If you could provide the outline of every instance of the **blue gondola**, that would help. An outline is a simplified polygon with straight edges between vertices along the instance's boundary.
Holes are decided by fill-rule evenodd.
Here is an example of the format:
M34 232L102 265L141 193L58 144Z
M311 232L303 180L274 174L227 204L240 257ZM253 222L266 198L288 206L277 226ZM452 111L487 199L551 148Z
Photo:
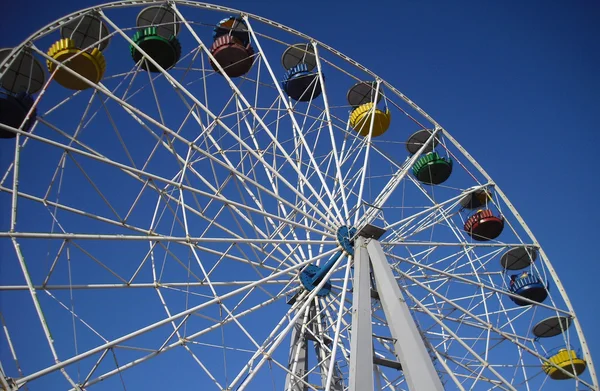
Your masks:
M33 97L25 92L22 92L16 95L8 95L0 99L0 123L15 128L19 128L25 119L28 113L33 105L34 101ZM34 109L30 117L24 125L23 124L22 130L29 131L35 120L37 109ZM16 137L16 133L4 129L0 129L0 138L12 138Z
M309 71L307 64L301 63L288 70L284 76L283 87L287 94L293 99L297 101L309 101L317 97L321 94L321 87L318 73L313 73Z
M527 272L525 272L520 275L511 275L510 285L509 288L510 292L530 300L540 303L546 299L548 295L548 288L542 279L537 276ZM530 302L513 297L511 297L511 300L520 306L532 305Z

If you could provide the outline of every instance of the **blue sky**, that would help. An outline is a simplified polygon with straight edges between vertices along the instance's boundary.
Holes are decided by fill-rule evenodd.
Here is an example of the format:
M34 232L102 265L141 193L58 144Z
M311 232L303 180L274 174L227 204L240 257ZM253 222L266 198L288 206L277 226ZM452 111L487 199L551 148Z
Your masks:
M597 364L600 360L600 337L594 330L599 321L596 286L600 270L597 247L600 213L594 205L595 196L600 192L597 169L597 144L600 140L595 119L599 111L600 64L600 4L595 1L532 1L491 2L469 1L383 1L375 3L344 1L316 2L223 1L222 4L275 20L316 38L360 62L410 97L459 140L506 193L542 244L565 287L576 311ZM73 0L51 3L35 0L3 4L3 22L0 26L0 47L12 46L45 24L69 12L96 3L88 0Z

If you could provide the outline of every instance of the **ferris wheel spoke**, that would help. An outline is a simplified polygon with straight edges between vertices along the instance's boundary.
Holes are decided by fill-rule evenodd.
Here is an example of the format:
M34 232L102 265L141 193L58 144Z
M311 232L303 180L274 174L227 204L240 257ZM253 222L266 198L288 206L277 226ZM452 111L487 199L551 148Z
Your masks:
M346 296L350 272L351 265L351 261L352 260L348 259L345 270L345 275L340 300L339 311L337 315L337 320L335 324L335 328L330 357L329 364L327 370L327 376L326 381L324 387L325 390L329 390L332 384L333 377L335 372L335 367L336 361L335 359L339 341L340 340L340 336L342 321L345 312L347 311L343 304Z
M22 385L30 381L57 370L63 369L67 366L96 354L106 349L113 347L164 325L169 324L173 321L203 309L241 293L265 282L298 269L315 261L311 259L300 264L289 267L289 268L277 271L262 279L224 294L166 318L128 334L82 353L78 355L62 361L58 360L56 364L36 372L17 380L16 383ZM163 351L179 346L185 341L178 341L164 348ZM187 337L191 339L195 338L211 330L205 330L204 332L196 333ZM142 361L138 360L132 362L127 368L137 364ZM126 367L111 372L114 375ZM252 308L256 309L260 308L264 305L260 304ZM146 359L151 358L157 354L148 355ZM273 298L272 301L281 298ZM316 294L316 290L312 295ZM330 254L323 254L326 256Z
M325 190L322 185L318 194L311 194L308 198L309 200L314 197L320 200ZM334 193L334 198L330 200L329 205L328 212L331 212L333 210L333 206L336 202L337 198ZM328 154L330 158L324 158L324 160L327 164L326 172L328 171L332 161L331 159L332 155ZM304 193L304 182L299 180L298 186L301 193ZM299 202L303 209L307 214L306 208L308 206L304 202L297 200ZM310 179L313 174L308 174L309 168L308 166L306 167L307 173L307 178ZM313 218L317 218L313 209L312 214ZM305 223L308 224L307 219L304 219ZM309 233L307 230L307 234Z
M317 358L318 362L311 369L304 373L305 377L316 371L320 371L321 377L322 387L325 387L329 377L334 378L331 388L337 390L341 388L342 376L337 365L337 361L333 355L334 351L328 345L334 341L329 335L336 332L334 330L338 324L330 311L339 303L334 296L327 302L322 298L314 298L310 308L310 316L303 321L310 338L315 341L315 348L317 351ZM343 327L339 329L339 333L340 337L335 345L340 348L345 358L349 354L347 349L342 341L342 333L348 333L350 325L343 317L340 320ZM349 309L342 308L345 316ZM342 295L342 289L338 295Z
M68 312L80 323L90 331L101 340L105 343L109 341L103 336L87 322L78 315L75 311L60 300L48 290L44 288L44 292L51 298L59 304L62 308Z
M381 208L383 208L389 198L400 184L410 169L421 155L426 148L427 145L432 142L440 129L436 128L431 134L429 138L413 156L412 156L403 163L392 176L389 181L377 196L371 205L361 218L361 220L354 223L358 228L370 223Z
M457 227L451 223L451 218L458 213L452 211L458 204L458 198L465 196L463 195L456 197L441 204L438 204L425 192L426 198L434 205L405 219L406 223L396 229L395 227L393 236L403 241L407 240L412 236L436 226L440 223L451 229L452 233L457 237L459 243L463 243L467 240ZM414 222L416 217L420 217L425 214L416 224ZM399 225L398 222L387 227ZM446 208L442 207L448 204L451 204Z
M23 276L33 303L37 319L41 324L44 334L44 336L54 360L58 361L58 356L47 322L46 317L43 312L35 289L19 244L16 238L10 238ZM13 173L13 183L12 185L14 190L11 196L11 215L10 224L11 232L15 230L17 215L18 190L19 176L20 146L20 135L16 135L15 154ZM74 385L72 380L63 369L61 372L68 382Z
M135 174L142 175L151 179L159 180L168 184L178 186L178 184L174 181L159 177L150 173L135 169L107 159L102 156L91 155L90 153L60 144L47 139L42 138L38 136L29 135L38 139L38 140L50 143L52 145L59 146L67 150L84 156L90 158L110 164L126 172L132 176ZM249 208L245 205L228 200L224 200L222 196L214 196L204 192L184 186L185 189L203 196L209 195L209 198L221 201L236 207ZM267 215L276 220L284 221L288 222L286 220L274 215L268 215L263 212L253 208L251 208L253 212L257 212L260 214ZM288 201L282 200L288 203ZM317 232L321 233L323 232L317 231Z
M409 248L407 248L408 258L417 263L411 265L407 272L415 274L418 271L424 275L428 271L420 267L420 263L426 263L432 267L436 266L454 275L461 275L461 271L457 271L458 262L465 257L465 253L462 248L458 249L457 251L444 256L435 257L435 261L429 261L435 251L439 249L438 247L429 247L420 252L415 253ZM471 272L463 274L470 276ZM448 266L444 267L444 263L448 263Z
M418 236L419 233L427 232L427 231L431 232L434 227L443 226L453 229L455 227L447 224L446 223L448 218L458 213L454 211L453 215L447 216L442 209L438 209L424 217L418 222L412 225L406 225L404 230L401 229L405 227L393 230L392 240L404 241L411 240L413 236Z
M335 296L330 303L325 303L324 299L319 299L320 303L321 313L318 317L318 323L321 335L328 335L323 328L322 324L325 323L330 327L336 325L339 320L341 326L338 340L336 345L340 350L345 363L349 365L350 349L351 351L350 342L351 321L347 319L351 312L351 303L349 303L347 297L344 301L345 304L340 304L343 302ZM323 346L322 349L329 354L331 361L337 361L333 351L327 346L326 341L320 342ZM336 319L335 314L331 313L337 305L340 312L344 315ZM334 367L331 371L337 371ZM326 373L330 373L328 368ZM340 296L342 291L340 288Z
M357 199L357 203L354 209L358 212L363 202L363 194L370 152L371 150L373 130L375 122L375 115L376 105L373 103L367 117L369 120L369 131L365 141L366 145L362 167L361 171L361 178L359 183L359 187ZM374 96L377 97L379 96L381 82L378 78L376 84ZM354 221L354 226L358 225L360 214L356 213Z
M148 230L131 225L125 224L119 221L110 219L100 216L94 215L88 212L51 201L29 194L18 192L18 197L21 198L33 201L41 205L48 206L82 216L84 216L105 223L116 226L124 227L124 228L141 233L145 233L149 235L148 238L153 238ZM13 190L5 187L0 187L0 191L1 191L13 194ZM51 215L54 215L54 212L50 212ZM18 236L18 232L13 233ZM4 232L1 235L6 236Z
M600 386L598 382L590 353L578 319L574 319L574 324L580 339L584 356L589 366L591 379L593 384L596 388ZM513 205L500 188L496 186L496 192L512 213L535 245L539 245L533 234ZM540 253L544 261L544 265L548 268L553 280L559 289L563 293L562 297L570 313L574 313L573 308L569 300L564 293L564 289L554 269L549 262L544 251L540 247ZM450 134L444 135L489 182L491 178L481 166Z
M344 210L344 220L348 223L350 218L346 195L341 172L341 161L335 139L335 135L333 129L331 116L327 94L327 88L325 83L321 61L317 43L313 41L312 43L314 51L319 78L319 82L321 87L327 124L330 136L332 149L335 165L335 177L340 189L341 193L342 206Z
M247 259L251 259L241 247L237 242L232 242L230 246L226 252L227 253L235 247L240 251L243 257ZM194 252L194 255L203 272L206 281L210 281L209 280L210 271L207 275L203 268L201 262L193 246L190 250ZM256 273L259 279L264 277L259 270L253 263L249 263ZM258 251L254 246L250 248L256 258L259 259L260 257ZM283 265L287 263L285 258L275 267L278 268ZM216 269L221 261L221 257L214 265L212 270ZM279 242L274 248L274 250L279 250ZM291 245L287 241L285 244L291 249L292 249ZM269 295L271 295L261 287L258 288L262 290Z
M38 115L38 117L45 117L65 106L71 101L75 99L82 94L82 91L77 91L72 94L57 103L47 110L41 115ZM48 88L50 84L49 80L41 90L45 92ZM95 97L96 93L92 93L90 100ZM98 112L101 109L97 109ZM89 105L89 100L88 103Z
M261 129L269 136L272 141L277 147L278 151L282 153L284 158L290 165L294 169L293 161L289 155L277 139L258 115L255 108L252 107L237 87L225 72L221 72L228 83L230 87L241 100L259 124ZM212 55L186 19L181 13L175 5L174 10L185 25L191 34L212 61L220 67ZM294 192L295 189L280 173L272 169L269 164L265 161L256 153L242 140L238 138L241 145L248 149L257 159L262 161L265 167L269 167L272 173L278 176L279 180ZM219 124L234 137L238 137L224 123ZM336 225L331 222L329 217L324 214L320 213L320 216L331 225ZM326 205L322 200L318 199L317 200L326 211ZM206 111L211 112L199 102L195 102ZM315 191L308 181L307 185L314 194ZM277 87L281 94L280 88L276 80L273 76ZM302 177L302 173L296 170L296 174ZM188 93L190 98L194 100L194 96ZM178 85L184 92L183 86ZM165 73L165 77L169 77L168 74ZM294 121L293 116L289 117ZM128 40L130 38L123 36ZM175 80L173 83L178 84ZM308 200L304 199L305 203ZM265 61L265 65L268 66Z
M465 243L449 242L441 242L419 241L416 240L407 242L401 241L381 241L382 246L389 246L396 247L400 246L413 247L413 246L420 247L453 247L476 248L528 248L532 247L535 248L535 245L519 243L503 243L499 242L495 243L491 242L469 242Z
M286 315L273 330L267 339L271 341L268 348L260 349L255 353L251 359L238 374L229 387L239 386L237 388L241 391L251 382L255 375L277 348L293 327L297 320L306 309L318 292L325 284L329 277L341 262L343 257L339 257L334 263L331 269L313 290L300 300L302 301L297 301L298 306L292 306ZM247 373L248 369L261 354L263 356L257 364L252 366L253 370L251 373ZM275 335L284 322L287 317L289 320L287 326L275 336ZM288 316L296 311L294 317Z
M516 390L499 372L489 365L487 361L478 354L466 343L452 330L445 324L441 321L437 319L433 313L423 305L421 304L419 300L415 297L408 291L403 292L422 310L426 313L443 329L457 341L473 358L477 360L481 366L482 370L487 369L491 372L505 385L511 390L516 391Z
M241 178L253 184L266 193L276 198L283 203L293 208L296 212L303 213L299 210L292 204L288 201L278 196L274 193L261 186L257 183L253 181L245 175L238 174L236 169L236 175ZM256 159L261 162L267 168L268 168L270 173L275 173L276 171L269 167L267 163L260 157ZM300 195L298 195L305 199L302 200L307 203L312 205L307 199ZM318 223L326 228L327 226L323 223ZM320 215L322 218L321 212Z
M510 321L509 311L506 307L499 294L496 292L493 294L494 298L499 304L498 314L505 314L507 319L506 325L516 337L517 333L513 325L518 316L526 313L526 310L514 312L521 313L511 319ZM465 248L464 254L469 258L470 265L473 265L473 273L484 278L478 279L478 281L482 282L482 280L487 278L487 283L491 285L494 284L492 277L494 273L483 273L479 270L475 269L474 263L476 262L480 264L481 269L485 270L486 264L482 262L482 257L471 257ZM488 323L490 323L490 316L494 316L494 311L488 308L487 305L486 293L482 285L480 289L484 305L484 314ZM494 257L494 256L499 254L500 249L498 249L486 255L490 259L486 262L490 262ZM492 293L489 293L491 299ZM524 367L523 365L523 371L525 371ZM500 328L504 330L504 327Z
M513 389L508 387L500 381L495 379L486 377L481 375L481 370L478 372L472 365L468 365L462 362L462 359L449 356L445 356L446 360L450 361L458 367L459 367L466 371L466 373L456 373L455 371L455 376L463 378L463 382L477 378L487 383L491 384L496 388L504 390L511 390Z
M66 150L61 156L57 165L54 175L53 175L44 198L44 199L48 199L49 195L58 175L62 175L64 171L64 167L66 156ZM72 145L82 129L83 129L84 121L87 116L90 109L96 97L96 90L89 99L83 114L79 123L74 133L73 140L70 141L69 145ZM48 123L41 118L38 118L38 122L46 124L48 127ZM54 129L59 127L52 126ZM29 137L25 140L28 141Z
M549 309L553 311L557 311L568 316L572 316L571 312L547 305L543 303L539 303L509 292L505 290L491 286L456 275L424 264L419 264L406 258L401 258L392 254L387 254L390 258L423 268L431 272L434 272L452 279L472 285L478 286L490 291L509 297L513 297L541 307Z
M266 175L271 185L273 192L276 193L277 191L277 185L272 178L268 169L264 166ZM284 203L278 202L281 211L285 216L289 216L289 213L285 207ZM253 141L256 148L258 149L258 142L255 137L254 133L250 130L251 137ZM294 239L298 239L296 232L293 229L292 232ZM303 205L304 218L306 221L307 215L306 210ZM302 248L300 248L300 256L305 257L304 253ZM245 121L246 125L250 131L249 125L246 118ZM274 162L273 166L275 169L275 155L274 158ZM252 172L256 175L253 169ZM271 226L275 229L274 225ZM238 103L239 105L239 100Z
M330 329L337 321L334 314L331 311L335 309L334 305L339 305L339 300L334 297L330 303L326 303L324 299L320 298L318 299L318 305L316 302L314 307L318 310L313 321L316 322L318 334L313 330L309 331L315 339L320 345L324 352L331 356L331 349L327 346L329 341L324 339L324 337L330 335L323 327L324 322ZM349 351L348 347L344 345L342 339L343 335L341 333L348 333L350 329L351 325L345 317L340 317L340 321L343 328L340 330L340 337L336 344L341 351L344 357L348 357ZM344 315L349 314L349 309L346 307ZM342 291L340 288L340 295Z
M489 322L489 317L490 315L487 306L486 294L484 290L483 284L480 289L482 300L480 303L484 306L484 315ZM473 259L471 258L470 251L468 251L464 247L465 255L469 260L468 265L472 265L474 274L476 277L478 282L481 282L480 275L475 269L473 265ZM459 242L464 242L465 240L464 236L459 232L461 231L455 228L454 227L453 231L457 238ZM504 310L504 306L498 296L501 306ZM489 276L488 276L490 284L494 284ZM432 201L431 198L427 197ZM445 220L447 220L444 215Z
M183 348L191 355L194 360L201 368L204 372L215 385L219 388L223 388L220 383L219 383L215 377L208 369L193 351L187 345L183 345Z
M241 211L237 210L233 210L237 213L233 214L233 218L237 225L241 233L242 238L248 236L239 221L238 216L251 227L253 228L257 236L264 238L268 238L268 235L261 231L258 227L254 225L249 215L250 214L245 214ZM189 233L186 226L186 235L189 235ZM217 219L217 216L214 217L213 222ZM242 199L243 201L243 196L240 190L240 195L242 195ZM267 217L272 223L273 220ZM284 238L281 234L279 238ZM290 247L289 243L286 243L287 246ZM225 209L223 208L220 210L222 211ZM258 206L261 207L260 203ZM275 224L273 222L273 227Z
M182 339L164 347L162 350L150 350L148 354L136 360L134 360L111 371L105 373L89 382L88 385L92 385L105 380L110 377L118 374L123 371L155 357L157 355L181 346L184 346L188 343L194 343L194 340L233 321L231 318L227 318L218 323L189 335ZM264 302L254 306L237 314L238 318L251 314L256 311L262 309L271 304L281 299L280 297L275 297ZM123 344L119 344L114 347L124 348ZM147 348L142 350L148 352ZM196 362L200 365L202 362ZM73 389L69 391L78 391Z
M287 312L272 330L261 346L259 346L250 359L238 373L232 381L230 385L231 388L236 387L240 390L246 384L252 381L253 377L257 373L264 363L262 359L257 366L254 366L254 362L262 355L270 355L271 352L269 348L273 346L278 339L279 341L278 335L282 335L285 336L291 327L286 328L278 334L278 332L285 322L286 318L289 318L294 311L294 307L290 307ZM306 305L304 305L298 312L290 322L289 324L293 325L296 320L305 309L306 311ZM253 370L249 371L251 367Z
M421 217L421 222L428 218L437 214L441 215L445 215L452 212L453 209L458 205L460 200L466 196L480 189L483 189L487 186L483 185L471 189L457 196L443 202L439 203L434 200L425 193L432 205L426 207L422 210L398 221L388 224L384 229L390 229L395 228L395 232L404 232L412 223L414 226L414 221L419 217ZM400 234L396 234L396 236L401 236ZM412 182L415 183L413 179L411 178Z
M107 283L97 284L83 284L61 285L53 285L49 284L43 285L36 285L33 287L37 290L49 291L60 290L67 290L71 289L75 290L100 289L113 289L126 288L137 289L156 288L156 283L128 283L124 284L111 284ZM193 282L169 282L161 281L159 286L166 288L176 288L197 287L201 287L207 284L201 281ZM246 285L254 280L248 280L246 281L213 281L213 286L239 286ZM0 291L26 290L29 288L25 285L0 285ZM285 285L290 283L290 279L284 280L275 280L263 282L266 285Z
M396 271L404 277L412 281L438 298L448 304L465 314L470 318L475 320L486 327L488 331L492 331L500 336L516 345L521 349L529 353L535 357L543 361L547 361L547 359L521 342L516 338L514 338L485 320L463 307L457 304L457 300L449 300L443 295L432 289L411 276L399 270ZM411 294L407 291L407 295L410 296L421 309L428 313L429 311L426 306L419 301ZM587 387L592 387L592 385L585 382L586 381L581 380ZM452 335L451 331L446 327L442 326ZM486 316L490 314L483 312ZM486 353L489 351L487 346ZM455 334L455 338L458 338Z
M457 376L454 372L450 367L447 361L438 350L437 347L434 347L431 349L435 356L436 356L437 360L442 366L453 382L456 387L461 391L465 391L465 389L461 383Z
M24 373L19 362L12 340L9 333L8 327L5 321L4 317L0 311L0 322L2 326L7 344L9 349L11 353L11 357L20 376L24 376ZM4 368L0 364L0 369L2 372L0 375L3 376L3 380L2 385L9 389L8 387L7 380L8 378L4 372ZM27 387L24 388L27 390Z
M151 89L154 100L156 105L156 109L160 120L160 123L164 125L165 123L164 117L156 90L153 79L155 79L154 78L150 72L147 72L149 84ZM140 67L142 62L145 63L145 67L149 66L147 59L143 58L138 65L138 67Z
M294 136L295 147L293 153L297 154L295 155L298 162L298 169L302 171L302 156L301 158L302 150L297 142L297 138ZM309 214L307 210L307 204L296 197L296 202L299 202L299 206L303 211L305 215L302 219L304 221L304 225L307 227L314 224L314 221L312 224L305 216ZM304 195L304 181L300 178L298 178L297 185L297 189L299 193ZM311 207L312 213L313 218L316 218L315 209L312 205ZM307 239L311 238L310 237L310 231L307 229L306 234ZM312 249L309 245L309 251L312 255ZM313 197L313 194L306 198L309 199ZM306 177L310 180L310 174ZM320 198L320 193L316 198ZM295 135L296 131L297 130L293 129ZM321 186L321 192L323 189ZM285 211L282 205L282 209ZM302 257L304 254L302 251ZM296 238L298 236L293 236ZM281 99L278 100L281 101ZM308 175L308 169L307 172Z
M340 149L339 154L340 164L344 164L348 160L349 152L353 146L348 146L348 139L351 137L352 141L351 145L357 142L357 138L350 136L350 119L348 118L345 122L345 127L339 128L342 132L344 136Z
M38 320L39 320L44 331L45 337L53 357L56 362L59 362L58 354L56 350L54 342L49 329L46 317L44 314L35 289L31 280L31 278L27 270L27 267L18 242L14 237L12 242L24 276L28 290L31 296ZM75 386L74 382L64 369L65 368L60 368L60 372L71 385Z
M285 106L288 112L290 119L297 134L313 168L319 179L328 197L333 203L336 219L338 223L343 223L341 212L335 202L330 189L322 173L310 147L307 142L304 134L302 131L294 114L294 110L289 104L277 78L275 76L267 58L247 16L243 16L248 28L249 33L250 33L267 70L278 92L282 102ZM315 191L308 181L306 184L309 189L315 194ZM327 206L321 201L321 205L327 210ZM332 147L336 148L333 144Z
M268 238L262 239L246 239L241 237L223 238L219 238L184 236L173 236L157 235L147 230L133 226L124 225L117 220L113 220L97 216L60 204L55 203L51 201L46 201L38 197L22 193L18 193L19 197L32 200L74 213L93 218L103 222L125 227L132 230L148 234L143 236L116 234L75 234L65 232L61 234L29 232L0 233L0 237L59 239L70 240L125 240L163 242L161 241L172 242L215 243L222 242L227 243L231 242L244 243L280 244L284 243L301 244L324 244L329 242L325 240L297 240ZM11 193L13 192L9 189L0 186L0 190ZM315 232L324 234L319 231Z
M69 156L75 165L80 171L95 191L100 197L104 202L111 210L115 216L119 221L124 221L119 214L112 205L110 201L106 197L98 187L92 178L88 174L75 157L70 154L66 155Z
M181 136L174 134L171 130L157 122L150 117L136 109L127 103L116 97L105 88L101 88L100 91L111 97L114 100L121 104L126 110L142 117L154 125L169 133L173 136L181 139ZM213 114L178 83L171 78L167 73L163 74L180 89L188 94L191 99L214 119L218 118ZM198 148L193 145L195 151L200 153L219 164L225 166L225 164L213 156ZM238 141L251 153L267 167L271 167L265 161L248 147L243 140L238 138ZM277 175L284 184L294 191L294 189L277 171L272 170L273 174ZM238 137L226 125L219 120L216 121L235 138ZM246 180L251 181L248 177L237 171L235 173ZM36 48L35 50L42 55L46 57L51 61L55 61ZM65 71L73 73L75 77L82 77L66 67ZM326 221L329 219L319 211L319 215ZM259 187L268 192L269 191L265 189L257 183L252 183L256 186ZM0 124L0 127L4 127L5 125ZM92 85L96 88L100 88L98 86ZM130 41L128 37L124 37ZM265 125L259 120L263 126ZM250 110L255 113L251 108Z

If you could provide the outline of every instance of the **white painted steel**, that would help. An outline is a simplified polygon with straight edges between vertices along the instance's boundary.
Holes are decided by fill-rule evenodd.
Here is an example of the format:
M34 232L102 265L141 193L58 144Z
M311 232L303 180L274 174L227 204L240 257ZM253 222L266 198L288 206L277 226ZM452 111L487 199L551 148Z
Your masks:
M352 323L353 327L350 339L351 351L350 350L349 387L350 391L374 391L373 362L373 334L371 318L371 301L370 266L369 255L363 237L358 237L355 241L354 258L354 277L353 292L352 315Z
M420 331L412 317L411 313L388 263L384 252L378 241L371 239L367 245L368 254L371 262L379 296L388 322L388 326L394 339L395 354L402 366L408 387L410 391L444 390Z

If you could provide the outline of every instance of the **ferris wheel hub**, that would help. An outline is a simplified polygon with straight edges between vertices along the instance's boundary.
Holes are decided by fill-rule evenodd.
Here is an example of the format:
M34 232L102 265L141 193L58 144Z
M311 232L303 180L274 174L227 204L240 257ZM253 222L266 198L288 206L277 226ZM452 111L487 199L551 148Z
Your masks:
M300 281L306 290L311 291L316 288L319 283L315 283L315 277L323 271L325 267L321 267L314 265L309 265L304 268L300 275ZM325 296L329 294L331 289L331 284L328 280L323 286L317 293L317 296ZM335 255L335 260L340 257Z
M342 226L338 228L336 235L338 242L342 248L344 252L353 257L354 251L354 237L357 231L355 227Z
M310 265L304 268L300 275L300 280L305 289L311 291L318 286L323 279L329 272L340 257L344 254L351 256L354 254L354 237L357 231L355 227L342 226L338 228L336 235L342 250L335 254L322 266ZM317 294L319 296L324 296L330 293L331 288L331 284L328 280L322 287Z

